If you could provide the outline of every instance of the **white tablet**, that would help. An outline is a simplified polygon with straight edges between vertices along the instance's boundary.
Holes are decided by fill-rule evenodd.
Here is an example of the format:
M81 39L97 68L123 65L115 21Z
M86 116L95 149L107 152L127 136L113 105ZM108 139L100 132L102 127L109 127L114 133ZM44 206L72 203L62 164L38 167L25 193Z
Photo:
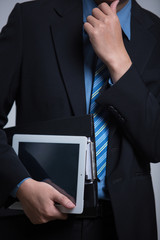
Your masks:
M54 184L68 196L73 200L74 199L76 206L74 209L67 209L60 205L56 205L62 212L69 213L81 214L83 212L84 202L84 195L85 173L85 166L87 146L87 137L79 136L72 136L38 135L15 134L13 137L13 147L15 151L18 155L20 159L29 172L33 179L40 181L45 181L49 183L54 186ZM20 204L14 205L12 208L20 209Z

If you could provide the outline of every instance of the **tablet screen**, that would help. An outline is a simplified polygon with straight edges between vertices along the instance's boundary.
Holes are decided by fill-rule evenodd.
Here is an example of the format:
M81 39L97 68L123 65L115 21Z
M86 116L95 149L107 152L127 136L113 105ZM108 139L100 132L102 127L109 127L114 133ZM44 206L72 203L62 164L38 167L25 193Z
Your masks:
M79 144L64 143L60 143L26 142L19 142L19 154L18 152L19 157L27 169L30 174L35 180L42 181L47 178L51 179L54 183L64 190L76 200L77 186L78 165L79 157Z

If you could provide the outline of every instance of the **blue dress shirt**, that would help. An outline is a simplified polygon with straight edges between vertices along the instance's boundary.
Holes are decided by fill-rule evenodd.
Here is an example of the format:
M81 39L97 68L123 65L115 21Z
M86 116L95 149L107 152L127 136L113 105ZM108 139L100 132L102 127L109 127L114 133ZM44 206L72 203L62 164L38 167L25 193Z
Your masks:
M92 47L89 41L88 35L83 31L84 52L84 70L85 84L86 100L87 114L89 113L90 99L91 97L92 85L94 78L94 71L93 73L94 65L95 55ZM130 40L131 36L131 29L130 25L131 21L131 0L129 0L129 1L125 7L120 11L116 14L118 15L122 30L125 33L129 40ZM83 20L84 24L86 22L86 18L90 15L92 15L92 9L98 6L97 5L94 1L95 0L83 0ZM102 181L98 183L98 194L99 198L106 198L105 193L103 189L105 185L105 179L102 180ZM26 178L20 182L12 192L11 195L16 198L16 194L18 189L23 182L29 178Z
M84 52L84 74L85 82L86 100L86 104L87 114L89 113L91 94L92 89L92 85L94 78L94 71L93 73L95 57L94 51L91 44L90 45L89 39L87 34L84 30L83 32ZM122 30L125 33L129 40L131 39L131 0L129 0L129 1L125 6L124 8L120 10L117 14L118 15ZM95 0L83 0L83 22L85 23L88 16L93 14L92 13L92 9L98 6L97 5L94 1ZM103 190L105 186L105 178L99 182L98 183L98 198L103 199L108 198Z

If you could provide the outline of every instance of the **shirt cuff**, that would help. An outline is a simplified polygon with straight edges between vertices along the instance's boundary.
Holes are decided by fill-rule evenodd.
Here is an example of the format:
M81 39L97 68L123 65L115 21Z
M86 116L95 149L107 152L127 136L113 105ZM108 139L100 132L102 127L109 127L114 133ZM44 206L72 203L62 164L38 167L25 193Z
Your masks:
M23 182L30 178L30 177L24 179L19 183L17 185L12 191L10 195L15 198L16 198L16 194L19 188Z

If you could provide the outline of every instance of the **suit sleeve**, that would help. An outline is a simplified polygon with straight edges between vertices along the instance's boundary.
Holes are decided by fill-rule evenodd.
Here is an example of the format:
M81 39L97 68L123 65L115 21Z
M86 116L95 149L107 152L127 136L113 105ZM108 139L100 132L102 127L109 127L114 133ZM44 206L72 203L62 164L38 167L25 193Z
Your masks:
M10 15L8 21L7 25L2 29L0 36L0 207L4 204L8 197L11 192L18 183L23 179L28 177L29 175L28 173L21 163L18 157L12 148L7 142L7 138L3 129L3 128L7 122L7 117L10 110L16 98L17 91L19 86L20 72L22 61L21 62L22 56L23 40L22 25L20 5L17 4Z
M152 55L148 61L144 70L141 75L134 64L131 67L126 73L116 84L109 88L104 88L100 95L99 99L97 100L99 104L103 105L110 113L113 118L124 136L128 139L137 154L141 156L144 161L156 163L160 161L160 56L160 52L159 41L158 41Z

